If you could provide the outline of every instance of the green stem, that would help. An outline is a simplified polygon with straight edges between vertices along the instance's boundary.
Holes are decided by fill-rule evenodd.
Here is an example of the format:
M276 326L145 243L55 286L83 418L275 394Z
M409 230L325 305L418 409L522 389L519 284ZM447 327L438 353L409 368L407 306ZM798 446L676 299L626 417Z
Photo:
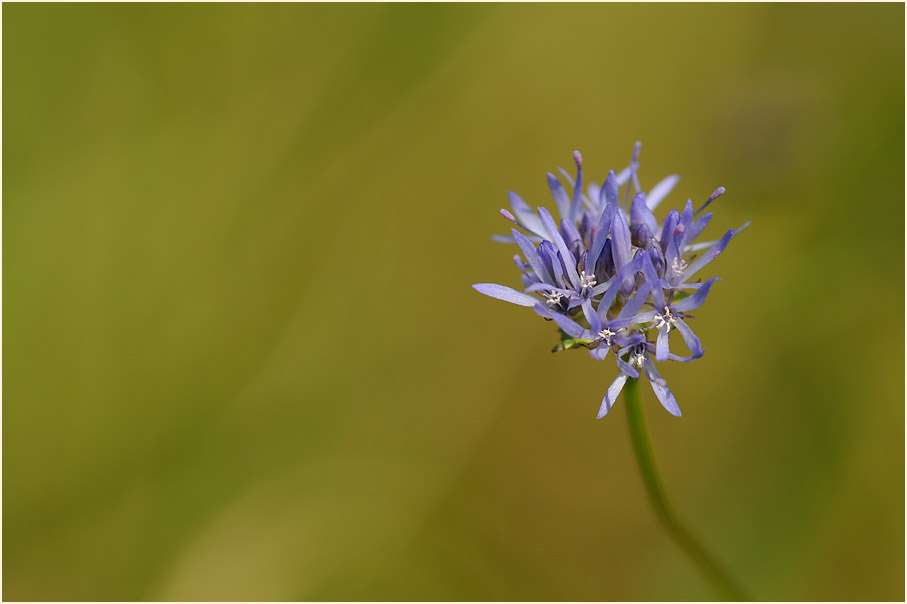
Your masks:
M723 567L713 558L679 520L673 511L666 496L659 476L651 443L648 433L637 380L629 379L624 388L627 415L634 449L648 496L658 518L669 534L685 553L690 557L726 600L739 601L747 601L743 593Z

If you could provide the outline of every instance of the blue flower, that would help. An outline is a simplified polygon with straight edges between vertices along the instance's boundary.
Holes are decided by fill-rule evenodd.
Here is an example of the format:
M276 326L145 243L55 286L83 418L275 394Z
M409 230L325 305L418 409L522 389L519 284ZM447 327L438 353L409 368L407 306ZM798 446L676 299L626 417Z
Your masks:
M676 175L667 176L647 193L642 191L637 174L640 144L636 144L629 165L619 173L610 170L601 186L591 182L583 193L583 164L581 154L575 151L576 179L561 171L572 190L571 195L555 175L548 173L548 182L560 221L542 206L535 213L517 194L510 192L511 211L501 209L501 214L515 224L510 237L494 236L496 240L515 243L522 254L513 258L520 271L523 291L492 283L474 284L474 288L485 295L533 309L542 317L555 323L563 333L560 349L585 347L596 360L603 360L612 352L620 372L604 396L598 416L603 417L613 406L627 379L638 379L644 374L662 405L675 416L681 411L655 364L668 361L691 362L705 354L700 341L686 321L704 303L717 277L700 282L695 275L725 250L731 238L748 226L729 230L719 241L696 242L714 215L701 212L725 191L719 187L695 213L690 199L681 211L670 210L660 225L653 212L680 180ZM670 334L679 332L691 355L681 356L670 352ZM701 257L685 256L705 250Z

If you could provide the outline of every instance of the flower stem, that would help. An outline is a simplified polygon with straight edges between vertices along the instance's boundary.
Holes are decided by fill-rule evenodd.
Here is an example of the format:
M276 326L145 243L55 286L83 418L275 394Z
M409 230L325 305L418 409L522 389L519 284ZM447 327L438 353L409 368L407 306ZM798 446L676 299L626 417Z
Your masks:
M629 379L624 389L627 414L633 446L648 496L658 518L669 534L683 551L689 556L720 593L724 599L732 601L747 601L746 597L723 567L709 554L692 534L681 523L670 506L660 480L641 402L638 380Z

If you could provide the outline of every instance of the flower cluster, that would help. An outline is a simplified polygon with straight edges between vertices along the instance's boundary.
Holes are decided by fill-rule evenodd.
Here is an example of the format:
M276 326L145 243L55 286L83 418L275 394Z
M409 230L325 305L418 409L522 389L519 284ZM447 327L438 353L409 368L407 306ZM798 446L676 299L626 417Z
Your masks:
M704 352L700 341L686 321L693 318L689 313L703 305L717 277L702 281L696 275L725 249L732 237L749 225L727 231L718 241L697 242L713 215L703 211L725 191L721 186L694 212L692 199L687 201L682 211L670 210L660 224L653 212L680 179L675 174L662 180L646 193L641 188L637 175L640 144L636 143L630 164L618 174L611 170L601 185L589 183L584 192L581 154L575 151L576 179L561 169L561 173L572 190L570 195L558 177L548 173L548 182L560 219L559 223L544 206L535 212L515 193L509 192L511 210L502 209L500 213L515 225L510 236L495 236L495 240L516 243L522 253L513 257L521 273L523 292L498 284L483 283L472 286L485 295L530 308L547 320L553 320L561 330L561 343L555 350L585 347L595 359L604 360L611 352L620 371L605 395L597 417L601 418L610 410L627 380L644 374L662 405L677 417L681 411L655 363L669 360L687 362L700 358ZM671 333L679 334L690 354L681 355L671 351Z

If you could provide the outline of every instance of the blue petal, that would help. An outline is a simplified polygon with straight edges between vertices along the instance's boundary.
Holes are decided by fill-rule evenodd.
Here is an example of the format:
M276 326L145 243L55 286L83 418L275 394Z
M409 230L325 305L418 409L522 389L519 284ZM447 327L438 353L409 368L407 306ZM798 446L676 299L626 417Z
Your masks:
M605 416L610 410L616 401L628 377L628 376L621 372L609 387L607 392L602 402L597 418L599 419Z
M619 205L619 188L618 179L613 171L609 171L600 193L602 205L606 204L616 207Z
M686 282L697 272L717 257L726 247L728 243L735 233L735 229L730 229L721 239L704 254L690 265L684 272L681 279L682 282Z
M582 338L586 335L587 330L571 319L562 314L554 313L551 316L560 328L569 335L574 338Z
M660 240L662 244L663 251L667 252L667 248L668 242L672 240L674 235L674 231L677 225L680 221L680 213L676 210L671 210L666 217L663 226Z
M540 281L551 282L552 278L540 258L536 248L528 238L515 229L512 229L513 237L523 254L526 260L536 274Z
M531 307L538 303L538 299L532 296L502 285L486 283L474 284L472 287L481 293L491 297L523 306Z
M514 214L520 222L523 227L532 232L540 236L544 236L544 230L541 222L532 210L529 205L524 202L519 195L511 191L508 194L510 204Z
M637 171L639 166L638 162L638 158L641 147L641 143L638 141L634 144L634 148L629 167L632 184L636 192L642 191L638 180ZM625 204L628 203L630 194L630 183L627 186L625 197Z
M680 179L679 175L670 175L662 180L652 188L649 194L646 198L647 205L650 210L654 210L671 191Z
M657 397L665 409L670 413L676 416L681 416L680 410L673 395L651 360L647 358L644 362L644 367L646 375Z
M616 358L616 362L620 370L625 374L635 379L639 378L639 372L633 367L621 359L619 355Z
M704 352L699 339L693 332L689 326L680 318L675 318L675 326L682 336L687 346L695 358L703 356Z
M656 272L650 257L646 255L643 261L643 271L645 275L647 283L650 284L653 301L658 311L662 312L666 305L661 281Z
M563 276L563 266L559 258L558 251L551 242L547 240L543 240L539 245L538 250L539 257L559 286L565 287Z
M686 253L694 252L713 247L718 241L706 241L708 242L703 242L685 246L683 251ZM738 235L751 225L751 221L746 221L743 225L735 230L732 238Z
M621 282L618 277L614 277L608 282L609 286L600 301L598 307L598 315L602 322L606 320L608 311L609 311L617 295L620 288Z
M598 223L591 247L591 258L593 263L597 263L608 236L611 225L613 211L613 207L608 204L603 210Z
M625 319L635 315L643 305L651 289L651 285L647 282L641 286L633 296L629 299L620 312L617 318L620 319Z
M590 355L597 360L604 360L610 350L610 346L603 343L595 348L590 350Z
M644 193L639 193L634 196L631 206L630 215L630 221L631 225L635 225L644 224L650 236L654 236L658 231L658 226L656 218L646 203L646 197Z
M578 242L582 248L582 238L574 223L567 219L562 219L561 224L561 230L568 248L573 248Z
M695 309L702 305L705 301L713 284L720 279L718 276L707 281L690 296L676 303L671 305L672 309L682 312L687 312Z
M612 246L612 254L616 270L618 270L630 262L632 253L630 232L626 218L622 209L618 208L614 212L611 228Z
M537 209L543 223L550 236L550 238L562 256L567 274L572 285L579 288L579 278L575 264L576 261L566 244L557 226L548 210L542 206Z
M692 242L696 240L709 223L714 213L707 213L696 219L686 233L684 240L685 244L684 249L687 249Z
M656 343L656 359L660 362L668 360L669 350L669 334L666 328L662 327L658 331Z
M684 229L689 229L692 225L693 219L693 215L692 200L688 199L685 205L684 209L682 213L680 222L684 227Z
M549 188L554 199L561 216L566 218L570 216L571 203L569 198L559 179L554 175L550 173L547 174Z
M555 315L559 313L552 313L550 309L544 304L538 301L533 308L538 315L542 317L547 319L551 319Z
M574 184L574 188L572 206L570 212L570 220L575 221L579 214L582 203L582 186L583 180L582 157L579 151L574 151L574 158L577 168L577 178Z
M620 319L616 319L605 322L610 329L621 329L636 324L647 323L653 320L657 313L653 311L638 314L631 317Z
M528 293L533 292L544 291L549 292L554 291L560 293L565 296L569 296L571 292L563 288L556 287L549 283L536 282L526 287L524 291Z
M589 322L592 333L596 334L601 331L602 327L600 320L593 309L591 299L588 299L583 302L582 307L585 318Z
M597 284L590 292L589 297L595 297L601 294L607 290L614 282L613 278L603 283Z

